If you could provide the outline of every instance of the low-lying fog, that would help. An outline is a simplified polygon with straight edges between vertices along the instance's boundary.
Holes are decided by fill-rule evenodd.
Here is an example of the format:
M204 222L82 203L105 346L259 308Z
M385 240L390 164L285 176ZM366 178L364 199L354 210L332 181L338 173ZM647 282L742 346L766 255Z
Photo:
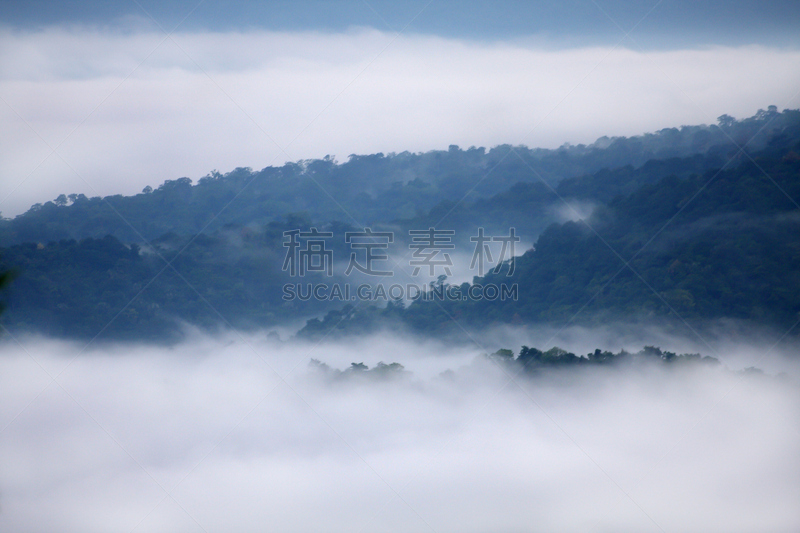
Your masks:
M555 344L581 355L594 348L636 351L646 342L674 351L695 351L722 358L722 366L705 365L568 368L532 377L478 355L483 350L385 334L346 343L306 344L268 341L265 333L211 338L198 334L176 347L104 345L81 352L83 345L44 339L5 340L0 346L0 530L49 532L238 532L242 531L445 532L593 531L758 532L800 531L800 411L796 359L786 346L768 353L767 342L720 341L705 349L655 331L644 331L653 341L619 337L612 331L569 329L545 346L553 332L503 332L481 339L489 352L504 347L518 351L522 342L545 349ZM312 357L338 370L356 363L400 362L410 374L374 380L368 374L324 372L308 365ZM769 370L765 375L737 372L752 364Z

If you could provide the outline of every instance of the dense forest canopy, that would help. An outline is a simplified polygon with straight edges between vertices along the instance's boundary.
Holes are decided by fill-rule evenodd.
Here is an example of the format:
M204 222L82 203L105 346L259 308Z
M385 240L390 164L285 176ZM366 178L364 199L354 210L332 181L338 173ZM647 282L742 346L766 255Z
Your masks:
M559 193L607 201L618 193L630 193L639 182L623 175L655 159L664 163L645 171L652 180L670 173L684 174L721 166L741 146L750 152L760 150L774 137L798 125L798 110L779 111L773 106L739 122L724 114L717 125L671 128L635 137L601 138L591 145L566 146L553 150L504 145L488 150L474 147L464 150L452 145L448 150L414 154L406 152L394 154L351 155L341 164L331 156L256 170L241 167L225 174L213 171L195 183L188 177L168 180L135 196L88 197L83 194L65 191L52 201L35 205L27 212L12 219L0 219L0 246L112 235L124 242L143 243L171 232L181 235L212 232L228 224L263 224L283 218L287 213L305 213L316 222L340 221L357 226L424 217L438 204L457 202L468 206L504 192L519 183L549 188L575 177ZM621 169L607 179L595 173L604 169ZM679 161L695 154L697 159Z
M593 144L549 150L505 146L429 152L351 156L343 164L330 157L255 171L240 168L224 175L214 171L194 184L188 177L169 181L131 197L88 198L79 194L65 194L12 219L0 219L0 271L12 272L17 278L6 293L9 309L3 320L8 328L77 337L140 338L176 338L181 322L203 327L262 327L318 315L299 334L306 337L362 331L392 325L434 333L452 327L452 318L474 325L568 321L602 321L620 317L674 317L694 321L731 317L772 324L790 324L800 316L800 253L796 237L800 232L800 111L771 108L745 120L722 116L718 125L675 128L631 138L599 139ZM475 278L474 283L515 283L519 298L505 301L471 300L360 303L343 308L340 302L286 300L282 287L287 281L285 231L315 227L336 235L330 246L344 259L348 252L341 235L368 227L393 231L398 238L389 253L408 253L408 230L438 226L458 231L456 241L467 246L478 227L498 232L514 227L522 238L511 277L507 269ZM307 282L348 281L338 270L331 280L312 272ZM578 216L563 216L576 205L587 208Z

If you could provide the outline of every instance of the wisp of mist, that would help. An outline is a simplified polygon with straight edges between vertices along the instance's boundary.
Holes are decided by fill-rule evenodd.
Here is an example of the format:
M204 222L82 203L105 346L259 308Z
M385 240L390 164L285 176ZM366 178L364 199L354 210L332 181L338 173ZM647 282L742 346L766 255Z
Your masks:
M107 345L82 350L82 345L49 339L28 339L0 344L0 457L0 523L5 531L52 532L308 532L323 531L360 532L679 531L683 532L800 531L800 404L795 372L782 377L715 365L640 365L568 368L531 375L481 354L482 349L384 334L354 340L311 343L274 341L259 333L213 337L196 334L177 346ZM339 371L361 362L369 367L398 362L406 371L386 373Z

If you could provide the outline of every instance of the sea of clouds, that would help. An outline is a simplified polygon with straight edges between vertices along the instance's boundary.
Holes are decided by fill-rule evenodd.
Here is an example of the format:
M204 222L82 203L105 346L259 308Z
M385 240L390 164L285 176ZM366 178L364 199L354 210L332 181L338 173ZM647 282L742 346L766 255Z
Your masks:
M5 339L0 350L0 530L33 532L358 531L510 532L523 531L680 531L684 532L791 531L800 527L796 504L800 499L800 409L796 350L785 344L774 350L761 338L711 341L704 353L723 356L721 365L671 366L648 364L611 368L572 368L531 376L479 354L503 346L517 350L521 341L541 347L547 339L579 354L597 348L637 350L643 344L631 331L570 328L561 332L506 330L479 338L479 344L463 345L385 333L355 340L308 343L268 339L265 333L208 336L196 333L174 346L123 344L91 345L41 338ZM400 362L407 372L392 378L370 378L365 374L322 372L308 365L312 357L338 370L356 363ZM695 349L698 343L652 330L637 330L671 350ZM738 372L753 364L769 369L766 375Z

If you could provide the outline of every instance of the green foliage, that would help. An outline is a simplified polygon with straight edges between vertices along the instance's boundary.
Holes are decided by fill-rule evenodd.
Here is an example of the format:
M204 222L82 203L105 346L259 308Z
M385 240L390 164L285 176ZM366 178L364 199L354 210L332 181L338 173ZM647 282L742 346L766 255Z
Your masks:
M408 377L411 373L405 370L404 366L399 363L395 362L388 364L381 362L371 369L365 363L351 363L351 366L343 371L331 368L330 366L316 359L311 359L309 367L316 371L329 380L342 381L348 381L352 379L363 379L384 381Z
M715 358L698 354L676 354L672 352L664 351L657 347L651 346L646 346L638 352L633 354L622 350L617 353L597 349L583 356L579 356L558 347L554 347L544 352L535 348L523 346L515 360L511 350L500 350L496 352L511 352L511 360L522 366L523 370L529 373L535 373L544 369L561 367L580 366L615 365L655 362L673 365L692 364L698 363L711 366L720 365L719 361Z
M336 338L343 335L373 333L383 329L396 330L401 327L400 322L405 315L405 307L403 303L390 300L385 308L380 308L376 305L363 303L359 305L347 304L340 310L334 309L327 312L322 320L315 318L308 320L303 328L297 334L298 338L310 340L319 340L325 338Z
M469 324L521 321L537 322L596 321L618 318L669 316L687 321L727 317L788 326L800 318L800 249L797 245L800 223L794 198L800 198L800 159L792 154L800 153L799 134L793 144L771 146L733 168L680 178L671 176L640 188L628 196L617 196L607 207L599 209L589 222L553 224L542 233L533 249L517 259L515 275L509 279L504 273L487 275L480 283L519 283L519 301L415 302L408 310L405 320L415 328L431 331L450 323L449 315Z
M492 354L484 354L475 359L490 360L504 369L508 376L513 377L536 376L551 371L562 369L601 367L627 367L649 365L662 365L667 368L696 368L700 366L711 368L721 368L720 361L715 358L693 353L680 355L651 346L646 346L638 352L632 353L622 350L616 353L597 349L585 355L579 356L558 347L553 347L544 352L535 348L523 346L517 356L509 349L500 349ZM319 375L330 382L351 383L355 381L387 381L411 376L411 372L406 371L404 366L398 363L387 364L380 362L371 369L364 363L353 363L344 370L336 369L317 359L310 359L309 367ZM457 371L449 370L442 372L439 376L455 379L466 367ZM751 367L741 373L763 376L763 371Z
M254 171L242 167L224 175L214 171L194 184L188 177L169 181L131 197L88 198L80 194L62 195L13 219L0 219L0 272L17 272L18 279L8 290L7 326L72 337L173 338L183 322L209 329L228 324L242 328L269 326L285 319L326 312L322 319L311 319L298 336L311 339L397 327L440 335L452 329L452 316L463 324L487 326L498 323L602 321L612 318L680 316L681 321L731 317L773 324L791 324L800 317L800 248L796 245L800 226L795 200L800 196L800 111L769 109L743 121L720 119L720 126L689 126L631 138L599 139L597 143L549 150L505 146L428 152L351 156L343 165L328 157ZM342 207L365 224L391 221L397 234L445 222L465 239L478 225L493 233L514 227L537 244L517 260L513 278L504 271L483 277L481 283L518 283L519 301L391 302L385 307L363 304L338 310L317 301L283 301L283 231L316 225L340 234L353 229L356 222L342 223ZM597 206L590 221L552 224L563 199L585 201ZM529 351L521 359L562 359L565 354ZM730 142L749 142L745 155ZM331 245L340 253L345 246L341 238Z
M100 333L103 338L160 339L176 339L180 334L180 322L207 328L229 325L244 329L272 324L305 313L325 310L313 301L302 307L283 300L281 287L286 275L280 270L283 258L282 233L286 227L278 222L263 228L227 228L213 234L190 237L167 235L153 242L153 248L141 249L135 244L127 246L110 235L101 239L67 240L41 245L30 243L9 247L2 251L3 263L18 270L18 279L9 290L8 328L29 329L60 336L91 338Z
M13 278L15 273L12 271L0 271L0 291L4 290L8 285ZM0 315L2 314L6 307L4 302L0 301Z
M513 358L514 354L512 350L506 349L499 349L493 354L492 355L497 357L500 358Z
M263 225L282 218L286 213L305 212L314 220L326 221L356 218L348 221L360 226L397 220L438 220L454 207L458 209L447 218L455 226L472 220L471 214L504 226L513 221L503 210L511 206L513 214L542 212L542 207L553 202L552 188L566 180L558 194L604 202L672 172L679 176L717 166L733 148L732 139L741 144L749 141L748 150L760 149L776 134L784 135L800 122L799 112L769 110L750 118L719 126L686 126L630 138L602 138L590 145L564 146L556 150L534 149L504 145L491 149L450 147L446 152L352 155L341 165L330 156L256 170L240 167L224 175L214 170L194 184L190 178L169 179L155 189L146 186L142 193L128 198L120 195L89 198L82 194L59 195L54 201L38 204L14 219L0 219L0 246L25 243L115 236L119 241L144 243L171 231L178 235L210 234L228 225ZM528 224L536 235L545 226L541 219ZM596 174L603 169L617 169L602 175ZM644 165L654 158L663 162ZM503 192L506 196L485 201ZM648 167L637 173L633 172L643 165ZM695 154L699 157L677 160Z

